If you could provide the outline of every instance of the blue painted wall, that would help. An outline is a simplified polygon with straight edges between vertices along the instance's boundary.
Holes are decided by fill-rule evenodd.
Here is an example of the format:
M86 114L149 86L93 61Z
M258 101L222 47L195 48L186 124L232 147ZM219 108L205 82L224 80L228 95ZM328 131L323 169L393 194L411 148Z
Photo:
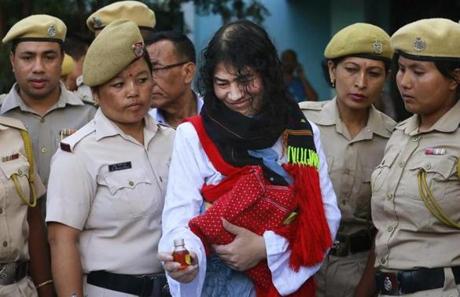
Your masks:
M275 45L280 53L284 50L290 48L297 52L299 60L304 67L307 77L318 93L320 99L326 100L334 96L333 91L328 86L322 74L321 64L324 49L331 37L344 26L354 23L372 20L372 23L385 27L388 23L388 1L382 0L377 6L364 0L327 0L317 1L295 0L261 0L271 14L262 24L272 38ZM192 23L192 37L198 52L202 50L216 30L222 25L221 17L216 15L202 16L194 15Z

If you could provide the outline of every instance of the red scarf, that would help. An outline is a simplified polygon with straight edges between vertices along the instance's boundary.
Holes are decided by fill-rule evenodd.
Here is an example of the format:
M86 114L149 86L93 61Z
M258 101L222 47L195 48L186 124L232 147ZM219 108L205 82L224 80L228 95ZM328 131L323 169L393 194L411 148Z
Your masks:
M291 252L290 261L291 268L296 272L302 266L310 266L321 263L327 250L331 247L332 241L323 206L318 173L319 160L316 152L302 147L286 146L288 163L282 165L295 182L289 187L292 192L292 198L296 207L296 213L298 214L290 224L279 224L278 228L269 229L288 239ZM203 148L212 164L220 173L226 177L219 185L203 185L202 194L206 202L214 202L233 189L241 176L247 173L247 166L241 167L236 167L226 162L221 155L218 149L207 134L200 116L196 116L187 120L192 123L196 130ZM263 268L256 272L257 280L254 279L254 273L247 273L254 281L257 297L276 297L280 296L271 281L271 275L266 263L260 263ZM294 293L289 295L293 297L307 296L315 296L315 287L312 277ZM289 143L289 137L312 137L312 130L287 130L284 132L285 138L285 145ZM190 224L192 231L197 231L193 218ZM266 280L260 283L260 275L265 275ZM258 232L251 230L251 226L241 226L259 234L264 232ZM196 232L200 236L202 232Z

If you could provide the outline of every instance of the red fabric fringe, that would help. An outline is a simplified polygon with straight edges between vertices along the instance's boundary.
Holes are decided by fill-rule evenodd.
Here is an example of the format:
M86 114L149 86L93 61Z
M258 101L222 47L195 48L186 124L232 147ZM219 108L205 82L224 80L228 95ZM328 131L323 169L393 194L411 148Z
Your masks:
M297 201L300 215L297 218L289 227L287 234L280 234L288 239L292 253L290 259L291 266L296 272L302 266L311 266L317 264L322 261L325 253L332 245L332 239L325 213L320 187L319 174L315 167L295 164L284 164L284 167L294 180L293 188L295 197Z

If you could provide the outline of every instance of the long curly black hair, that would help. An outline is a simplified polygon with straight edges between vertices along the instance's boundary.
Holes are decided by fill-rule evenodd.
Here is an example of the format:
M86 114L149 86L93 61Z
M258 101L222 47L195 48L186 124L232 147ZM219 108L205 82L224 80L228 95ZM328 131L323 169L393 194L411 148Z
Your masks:
M288 94L284 85L281 64L276 48L267 33L263 28L252 22L247 20L239 20L222 26L215 34L210 41L207 47L202 51L202 63L200 69L199 89L206 101L210 101L214 104L218 104L219 100L214 94L213 83L216 66L220 63L233 66L236 71L236 80L244 87L244 78L247 72L248 67L260 75L263 82L263 90L261 110L259 112L275 118L286 113L288 107L287 101L292 100Z

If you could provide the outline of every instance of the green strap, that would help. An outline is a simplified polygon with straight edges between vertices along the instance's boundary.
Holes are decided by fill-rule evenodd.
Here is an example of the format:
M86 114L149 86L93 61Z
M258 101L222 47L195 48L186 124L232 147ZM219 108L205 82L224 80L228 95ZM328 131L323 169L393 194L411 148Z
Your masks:
M427 175L425 170L421 169L418 173L417 177L418 181L419 192L422 199L426 207L431 213L435 217L441 222L446 225L453 228L460 229L460 224L455 222L451 219L449 217L442 209L436 201L427 183L426 176Z

